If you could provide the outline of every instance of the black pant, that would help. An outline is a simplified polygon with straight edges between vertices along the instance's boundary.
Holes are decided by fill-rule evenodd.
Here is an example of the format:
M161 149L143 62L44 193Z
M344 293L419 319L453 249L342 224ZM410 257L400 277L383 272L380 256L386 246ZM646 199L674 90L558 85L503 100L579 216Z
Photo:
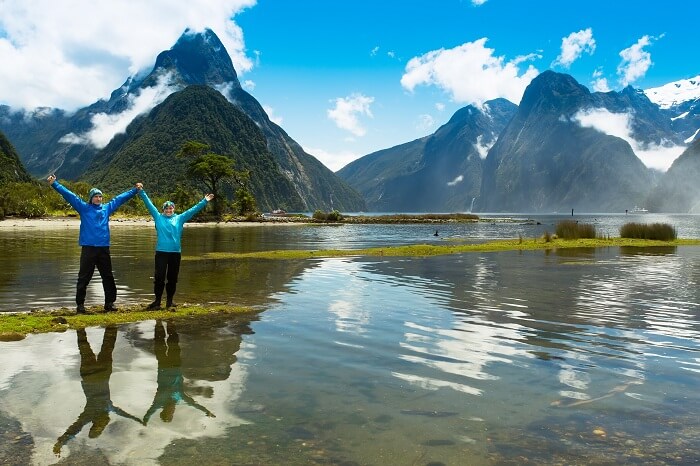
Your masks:
M176 286L178 278L181 259L181 253L175 252L168 252L156 251L155 256L154 289L155 298L157 302L161 301L164 288L166 289L167 297L167 302L171 303L176 290Z
M110 252L110 247L83 246L81 252L76 294L76 301L77 305L83 305L85 301L87 287L93 275L96 266L102 280L105 298L105 305L116 302L117 291L113 274Z

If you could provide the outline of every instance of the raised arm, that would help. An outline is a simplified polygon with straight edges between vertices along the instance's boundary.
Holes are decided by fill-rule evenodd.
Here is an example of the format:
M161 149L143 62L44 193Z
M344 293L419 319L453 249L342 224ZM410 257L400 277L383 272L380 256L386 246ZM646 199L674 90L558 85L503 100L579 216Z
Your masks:
M184 223L188 221L204 208L210 200L214 198L213 194L207 194L203 199L186 211L180 215L181 222Z
M139 196L143 201L147 209L154 219L159 215L159 212L150 199L145 191L143 189L139 191Z
M87 204L82 200L75 194L62 185L56 180L56 176L52 174L47 179L47 180L51 187L57 191L76 211L81 212Z
M107 205L108 214L111 215L115 211L122 205L128 201L136 195L141 189L139 188L140 182L131 189L120 194L111 200Z

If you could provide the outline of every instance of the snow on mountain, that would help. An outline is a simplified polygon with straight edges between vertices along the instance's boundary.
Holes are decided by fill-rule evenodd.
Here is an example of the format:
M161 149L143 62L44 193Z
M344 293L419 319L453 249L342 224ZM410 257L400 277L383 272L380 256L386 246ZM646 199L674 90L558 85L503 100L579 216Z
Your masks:
M658 105L662 109L668 109L683 102L695 100L700 98L700 75L693 78L675 81L656 88L651 88L644 91L649 100Z

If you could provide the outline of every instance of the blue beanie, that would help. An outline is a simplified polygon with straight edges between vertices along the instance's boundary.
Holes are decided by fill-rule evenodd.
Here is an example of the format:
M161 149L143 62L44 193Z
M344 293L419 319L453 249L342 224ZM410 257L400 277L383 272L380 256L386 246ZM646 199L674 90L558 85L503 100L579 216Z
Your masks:
M174 209L175 205L172 201L166 201L162 206L162 210L165 210L166 207L171 206L172 206Z
M102 191L96 188L93 188L89 191L88 195L89 199L88 203L92 203L92 198L96 195L102 195Z

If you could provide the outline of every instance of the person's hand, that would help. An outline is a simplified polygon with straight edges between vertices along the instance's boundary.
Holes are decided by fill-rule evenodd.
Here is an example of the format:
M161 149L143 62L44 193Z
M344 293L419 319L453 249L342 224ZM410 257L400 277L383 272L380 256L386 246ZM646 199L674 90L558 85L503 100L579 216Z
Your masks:
M143 188L143 184L139 182L134 186L139 190L142 190Z
M48 176L47 180L49 184L52 184L56 179L56 178L55 174L52 174Z
M212 194L208 194L204 196L207 201L211 201L214 197L214 195Z

